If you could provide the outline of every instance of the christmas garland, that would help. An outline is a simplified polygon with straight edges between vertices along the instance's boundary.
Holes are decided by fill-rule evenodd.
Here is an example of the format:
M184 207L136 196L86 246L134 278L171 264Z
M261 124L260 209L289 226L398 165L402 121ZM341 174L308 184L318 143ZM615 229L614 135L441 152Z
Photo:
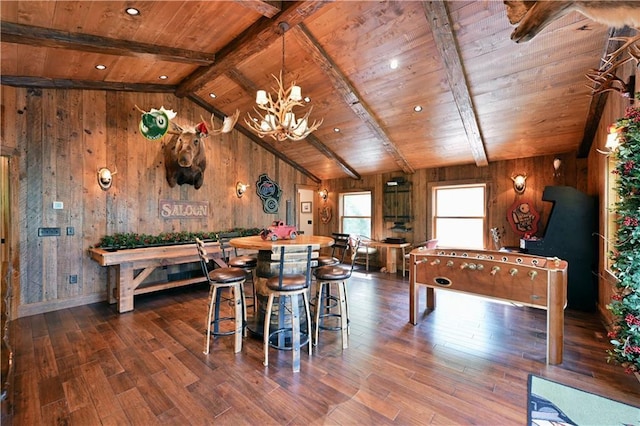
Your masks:
M617 133L618 146L612 150L616 163L616 168L611 172L617 175L616 191L620 199L614 206L615 219L617 226L615 249L609 253L612 263L612 270L617 279L611 303L606 306L611 311L615 318L609 335L613 348L608 351L609 356L608 361L614 361L622 366L628 374L640 371L640 251L638 247L640 239L640 107L628 107L623 118L618 119L612 130ZM640 99L640 93L636 93L636 98Z

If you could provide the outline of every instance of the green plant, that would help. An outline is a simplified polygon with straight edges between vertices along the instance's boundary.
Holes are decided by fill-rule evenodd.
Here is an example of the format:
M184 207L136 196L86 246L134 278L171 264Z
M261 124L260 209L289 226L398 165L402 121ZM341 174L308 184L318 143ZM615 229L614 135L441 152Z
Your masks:
M108 248L123 249L150 246L167 245L194 242L196 238L212 241L217 241L217 234L224 231L209 232L205 231L197 232L181 231L179 232L166 232L155 235L132 233L116 233L102 237L95 247L100 248ZM255 235L259 234L261 228L235 228L226 232L239 232L241 236Z
M617 227L615 250L609 254L612 260L612 269L617 279L611 303L606 306L615 317L609 336L613 347L609 352L609 359L618 363L629 373L640 372L640 251L638 247L640 237L640 107L628 107L624 117L616 121L619 145L613 153L616 163L616 169L612 172L617 175L617 191L619 199L614 208ZM635 98L640 98L638 92Z

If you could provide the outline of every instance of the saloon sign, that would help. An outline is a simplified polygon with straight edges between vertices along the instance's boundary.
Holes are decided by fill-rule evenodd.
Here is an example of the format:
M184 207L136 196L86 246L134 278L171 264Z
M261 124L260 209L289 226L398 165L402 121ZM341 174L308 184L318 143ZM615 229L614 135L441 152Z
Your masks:
M159 200L159 214L164 219L199 219L208 217L209 209L209 203L204 201L203 202L197 201L165 200Z

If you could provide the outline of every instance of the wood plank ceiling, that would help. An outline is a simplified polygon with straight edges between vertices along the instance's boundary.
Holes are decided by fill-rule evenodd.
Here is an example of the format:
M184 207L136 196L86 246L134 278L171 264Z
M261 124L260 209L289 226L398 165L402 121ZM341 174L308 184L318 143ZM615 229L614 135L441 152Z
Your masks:
M3 85L165 92L188 97L220 117L239 109L242 115L235 128L315 180L395 172L413 173L417 169L465 164L485 165L493 161L578 151L584 141L592 101L584 73L599 66L610 30L574 12L554 22L530 42L517 44L509 39L513 28L508 22L505 5L500 1L417 2L412 1L280 2L246 1L1 1L1 75ZM253 109L256 88L271 89L283 65L282 40L277 24L286 20L291 28L285 33L284 82L297 81L313 107L311 118L325 120L319 129L302 142L281 142L256 137L245 127L244 119ZM140 16L129 16L123 12L130 5L140 10ZM397 60L397 69L390 68L390 60ZM96 64L105 64L106 70L96 70ZM161 105L140 105L147 110Z

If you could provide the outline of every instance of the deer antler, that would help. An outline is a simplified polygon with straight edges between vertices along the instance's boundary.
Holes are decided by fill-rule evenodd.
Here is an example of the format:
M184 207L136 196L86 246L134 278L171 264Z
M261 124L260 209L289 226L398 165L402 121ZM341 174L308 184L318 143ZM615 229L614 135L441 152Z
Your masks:
M610 54L599 69L592 69L584 76L594 84L594 87L589 86L592 90L591 96L608 91L615 91L626 97L630 96L630 89L629 84L616 76L616 70L628 62L632 60L636 62L636 64L640 63L640 47L637 43L640 39L640 34L630 37L612 37L609 41L619 41L624 42L619 48ZM624 57L625 53L629 56Z
M585 74L585 77L592 82L595 86L586 86L592 89L591 96L608 91L615 91L624 96L628 96L629 90L629 85L615 74L615 69L632 59L628 58L617 63L609 69L605 71L601 69L599 70L591 69L589 73Z
M223 133L229 133L234 127L239 117L239 112L237 108L236 111L232 116L228 116L224 118L222 127L219 129L215 129L214 119L214 115L212 114L210 119L211 127L209 134L216 135ZM201 118L204 123L204 120L201 116Z

